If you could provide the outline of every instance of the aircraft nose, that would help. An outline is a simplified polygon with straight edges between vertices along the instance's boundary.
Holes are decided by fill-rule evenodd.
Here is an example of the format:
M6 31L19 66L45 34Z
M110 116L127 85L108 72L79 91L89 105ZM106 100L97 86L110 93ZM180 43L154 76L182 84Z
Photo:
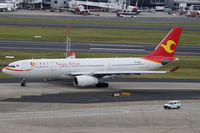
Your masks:
M2 70L3 73L6 73L6 69L4 67Z
M5 68L3 68L2 71L4 74L9 74L9 70L8 70Z

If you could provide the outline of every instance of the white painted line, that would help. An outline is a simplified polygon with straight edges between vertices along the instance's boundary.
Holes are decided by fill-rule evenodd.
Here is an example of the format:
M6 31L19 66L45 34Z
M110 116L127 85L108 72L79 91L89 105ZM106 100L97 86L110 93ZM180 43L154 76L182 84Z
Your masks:
M23 50L21 49L29 50L27 49L34 50L43 50L41 49L46 50L63 50L60 48L61 49L51 48L35 48L23 47L25 48L17 47L0 47L0 49L10 49Z
M114 51L147 51L144 49L120 49L106 48L88 48L91 50L104 50L109 51L107 50L111 51L109 50Z
M109 46L116 47L144 47L140 45L133 45L129 44L131 45L127 45L121 44L122 45L118 44L88 44L91 46L100 46L109 47L107 46L111 47Z
M42 36L40 36L36 35L36 36L33 37L35 38L42 38Z
M14 56L5 56L6 59L14 59L16 57Z
M150 112L163 111L162 105L138 105L134 106L118 107L113 107L95 108L78 109L66 110L62 110L48 111L30 112L24 112L6 113L0 113L0 120L15 120L34 119L55 118L59 118L76 117L98 116L103 115L113 115L122 114L139 113L141 112L146 113ZM200 109L200 104L183 104L185 105L181 108L185 110L192 109Z
M149 111L148 107L130 106L126 107L114 107L96 108L81 109L67 110L62 110L50 111L32 112L25 112L7 113L0 113L0 120L17 120L32 119L36 119L55 118L59 118L76 117L83 117L92 116L109 115L124 114L131 113L148 112L161 111L162 109L158 106L154 106L154 109L152 110L150 109Z

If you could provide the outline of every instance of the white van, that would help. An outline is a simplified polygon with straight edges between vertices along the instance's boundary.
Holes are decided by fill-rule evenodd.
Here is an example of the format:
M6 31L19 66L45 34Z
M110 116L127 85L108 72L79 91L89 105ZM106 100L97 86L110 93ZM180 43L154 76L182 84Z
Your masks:
M181 104L180 101L169 101L168 103L164 104L163 108L164 106L164 109L177 109L181 108Z
M16 10L16 6L15 3L11 2L0 2L0 11L15 11Z

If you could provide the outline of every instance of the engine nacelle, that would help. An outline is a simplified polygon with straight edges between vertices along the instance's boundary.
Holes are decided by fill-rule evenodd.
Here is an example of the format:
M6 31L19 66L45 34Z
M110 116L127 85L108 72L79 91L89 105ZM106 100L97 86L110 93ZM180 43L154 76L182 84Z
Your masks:
M94 85L98 84L99 80L95 77L87 75L80 75L82 76L78 76L74 77L74 78L73 82L74 86L84 87L89 86L96 86Z

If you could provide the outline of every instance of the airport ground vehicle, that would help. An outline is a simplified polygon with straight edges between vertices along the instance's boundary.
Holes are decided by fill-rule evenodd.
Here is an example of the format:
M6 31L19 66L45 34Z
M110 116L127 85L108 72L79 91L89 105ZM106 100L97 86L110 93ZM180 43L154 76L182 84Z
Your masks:
M0 11L12 11L16 10L16 6L15 3L11 2L0 2Z
M137 58L88 58L75 58L52 59L34 59L22 60L10 63L9 65L2 70L2 72L8 75L14 76L22 79L24 85L25 87L25 79L42 79L46 80L69 79L73 79L74 86L83 87L91 86L102 87L107 87L110 85L107 83L103 83L99 80L102 78L119 76L120 75L128 75L135 74L137 75L145 73L147 74L152 73L160 74L174 71L179 68L177 67L168 71L153 71L153 70L161 67L167 64L172 61L178 61L178 58L174 57L174 54L182 31L182 27L174 27L167 35L155 49L155 50L148 55L143 57Z
M170 101L167 103L163 105L164 109L177 109L181 108L181 104L180 101L176 100L177 101Z

